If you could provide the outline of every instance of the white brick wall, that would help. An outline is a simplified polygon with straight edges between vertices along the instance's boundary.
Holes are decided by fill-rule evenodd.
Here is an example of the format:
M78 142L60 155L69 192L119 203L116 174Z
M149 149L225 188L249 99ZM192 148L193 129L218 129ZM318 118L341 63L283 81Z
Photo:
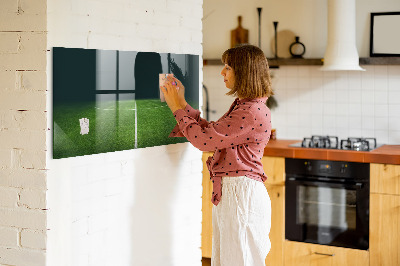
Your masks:
M46 125L46 63L47 34L46 29L46 1L17 1L5 0L0 2L0 139L0 265L45 265L46 232L47 226L46 197Z
M158 265L201 265L201 190L202 172L201 153L187 143L141 149L115 152L55 160L51 160L51 152L47 154L48 182L47 204L48 217L47 264L60 266L81 265ZM202 55L202 22L202 0L120 0L116 1L72 0L62 1L50 0L47 7L48 49L57 46L78 48L185 53ZM49 56L47 82L49 90L47 105L51 107L51 56ZM52 151L51 130L47 136L47 150ZM49 116L47 127L53 129L52 121ZM38 202L32 202L37 206Z
M51 52L53 46L164 52L202 54L201 34L202 0L163 0L75 1L23 1L5 0L0 3L0 225L0 265L187 265L199 265L201 260L200 244L201 200L201 153L188 144L181 144L52 161L51 156Z

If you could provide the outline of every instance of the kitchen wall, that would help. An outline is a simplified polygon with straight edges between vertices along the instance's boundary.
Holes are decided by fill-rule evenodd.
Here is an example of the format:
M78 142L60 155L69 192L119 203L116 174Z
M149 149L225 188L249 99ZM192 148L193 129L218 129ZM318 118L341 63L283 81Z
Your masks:
M0 265L7 265L185 265L201 265L201 194L202 170L201 153L187 143L55 160L52 159L52 48L56 46L80 48L187 53L202 55L202 0L80 0L16 1L0 1L0 201Z
M378 142L384 144L400 144L400 66L386 65L365 65L366 72L339 71L335 72L321 72L318 66L282 66L278 69L271 69L275 94L279 106L272 111L272 122L277 131L277 138L296 139L318 134L336 135L340 138L355 137L376 137ZM259 6L263 7L262 23L262 48L267 57L272 55L273 30L272 21L279 21L278 30L290 30L300 36L307 49L305 58L322 58L326 47L327 27L327 1L266 1L247 1L245 5L241 0L229 3L233 6L232 11L227 11L224 1L217 2L205 0L203 25L204 33L204 58L219 58L223 51L230 47L229 31L237 27L236 16L243 15L243 27L248 28L250 32L250 43L258 46L258 16L256 8ZM356 1L356 20L357 48L361 57L369 57L369 12L400 11L400 1L384 0L386 1L370 1ZM210 95L210 109L216 112L210 114L210 120L217 120L231 104L233 98L223 95L227 92L220 74L222 66L204 66L204 85L208 88ZM217 29L221 38L212 38L211 31L215 35Z

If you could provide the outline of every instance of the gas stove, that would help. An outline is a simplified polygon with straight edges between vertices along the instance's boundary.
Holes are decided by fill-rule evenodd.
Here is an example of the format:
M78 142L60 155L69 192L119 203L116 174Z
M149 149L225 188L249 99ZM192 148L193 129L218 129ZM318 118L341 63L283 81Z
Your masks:
M293 147L312 148L336 149L345 150L366 151L370 151L382 145L377 145L376 138L348 137L350 138L339 140L338 136L326 136L312 135L314 136L304 138L303 141L294 144L288 145Z

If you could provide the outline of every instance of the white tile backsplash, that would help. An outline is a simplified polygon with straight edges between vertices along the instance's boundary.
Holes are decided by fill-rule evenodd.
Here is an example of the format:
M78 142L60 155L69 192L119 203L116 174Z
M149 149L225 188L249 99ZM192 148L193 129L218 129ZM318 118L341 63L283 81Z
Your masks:
M400 66L384 65L362 65L367 71L320 71L318 66L282 66L278 69L272 69L273 79L273 87L278 104L278 108L272 110L272 118L273 128L277 128L277 137L281 139L299 139L312 135L336 135L340 138L355 137L376 137L378 142L384 144L400 144ZM220 79L219 72L213 73L206 69L215 67L204 66L204 82L215 94L224 91L216 101L211 95L210 106L221 106L214 116L219 118L227 109L234 99L224 95L226 89Z

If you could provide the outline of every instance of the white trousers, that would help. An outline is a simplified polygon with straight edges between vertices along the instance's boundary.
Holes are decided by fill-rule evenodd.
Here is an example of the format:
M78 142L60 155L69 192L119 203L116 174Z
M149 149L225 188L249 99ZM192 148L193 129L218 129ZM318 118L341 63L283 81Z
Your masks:
M211 266L261 266L265 265L265 259L271 247L269 235L271 224L271 202L267 190L262 182L254 180L244 176L238 177L222 177L222 195L221 200L217 206L213 205L212 216L213 231L212 242L212 251Z

